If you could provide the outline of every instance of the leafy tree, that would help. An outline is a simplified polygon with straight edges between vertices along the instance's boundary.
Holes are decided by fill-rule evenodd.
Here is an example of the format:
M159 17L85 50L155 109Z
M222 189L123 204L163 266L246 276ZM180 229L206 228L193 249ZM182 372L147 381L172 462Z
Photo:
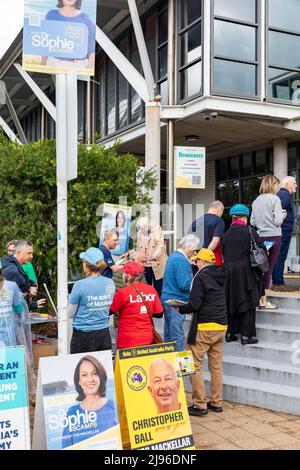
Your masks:
M56 180L56 156L55 141L48 140L30 143L22 146L11 142L1 135L0 140L0 172L1 176L0 195L1 199L0 212L0 235L2 243L2 254L5 255L5 245L9 239L30 239L34 245L34 264L40 283L46 282L52 292L56 290L57 249ZM78 178L68 183L68 224L69 272L76 272L79 265L78 254L90 246L98 246L98 238L95 230L100 219L96 209L103 203L118 204L120 196L127 196L128 206L135 203L146 204L150 202L148 191L156 186L156 178L153 170L142 172L138 181L136 177L140 164L136 157L130 154L118 155L117 146L107 149L97 145L89 146L81 144L78 148Z

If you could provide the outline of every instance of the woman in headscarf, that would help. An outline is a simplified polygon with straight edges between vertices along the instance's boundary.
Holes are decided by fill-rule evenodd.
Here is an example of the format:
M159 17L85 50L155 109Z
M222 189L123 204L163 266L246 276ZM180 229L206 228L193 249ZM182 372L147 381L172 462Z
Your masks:
M226 279L225 284L228 319L228 332L226 336L226 342L236 341L238 339L236 334L241 334L241 342L243 345L259 343L256 337L256 328L255 323L256 309L259 304L261 280L261 273L256 269L252 268L250 261L250 248L251 240L249 228L247 224L250 213L249 209L245 206L241 204L236 204L230 210L230 215L232 218L232 223L229 229L225 234L222 240L222 249L224 260L224 267ZM264 245L255 230L251 228L253 236L259 247Z

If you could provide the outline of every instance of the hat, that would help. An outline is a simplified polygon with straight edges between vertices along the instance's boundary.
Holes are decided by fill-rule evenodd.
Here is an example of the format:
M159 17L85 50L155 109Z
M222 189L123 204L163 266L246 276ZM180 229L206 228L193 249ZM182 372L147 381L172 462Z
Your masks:
M144 273L144 268L141 264L134 261L130 261L126 263L125 262L123 272L133 277Z
M201 248L199 252L195 256L190 259L195 260L201 260L206 261L210 263L215 263L215 257L214 253L210 250L206 248Z
M242 204L237 204L232 207L231 208L229 214L230 216L237 215L249 217L250 213L250 212L249 208Z
M97 248L93 247L91 247L85 252L81 252L79 256L79 257L92 265L97 267L97 262L102 261L104 261L104 257L102 251Z

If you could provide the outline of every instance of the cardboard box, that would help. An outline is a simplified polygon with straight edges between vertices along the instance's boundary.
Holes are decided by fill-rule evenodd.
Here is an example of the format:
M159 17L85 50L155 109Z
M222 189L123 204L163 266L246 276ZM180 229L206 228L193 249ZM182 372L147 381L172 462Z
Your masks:
M46 357L53 356L57 355L57 342L55 341L50 341L50 339L48 343L48 341L43 343L33 343L33 352L34 364L34 368L38 368L38 364L40 356L41 357Z

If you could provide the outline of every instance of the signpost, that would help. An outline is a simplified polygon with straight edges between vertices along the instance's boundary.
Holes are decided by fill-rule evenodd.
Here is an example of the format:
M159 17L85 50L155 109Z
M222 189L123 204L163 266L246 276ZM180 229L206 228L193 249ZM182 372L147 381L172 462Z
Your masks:
M56 109L57 113L56 126L57 174L57 229L58 275L57 284L58 336L58 354L68 354L68 320L67 316L68 282L67 197L67 181L77 178L77 143L78 134L77 123L78 119L77 102L77 75L94 75L96 26L96 12L97 4L96 0L83 1L80 7L74 5L55 8L57 2L53 2L53 9L49 11L48 3L43 0L25 0L23 38L23 69L38 72L56 74Z
M196 189L205 189L205 170L206 156L205 147L188 147L178 146L174 148L175 170L175 188Z

